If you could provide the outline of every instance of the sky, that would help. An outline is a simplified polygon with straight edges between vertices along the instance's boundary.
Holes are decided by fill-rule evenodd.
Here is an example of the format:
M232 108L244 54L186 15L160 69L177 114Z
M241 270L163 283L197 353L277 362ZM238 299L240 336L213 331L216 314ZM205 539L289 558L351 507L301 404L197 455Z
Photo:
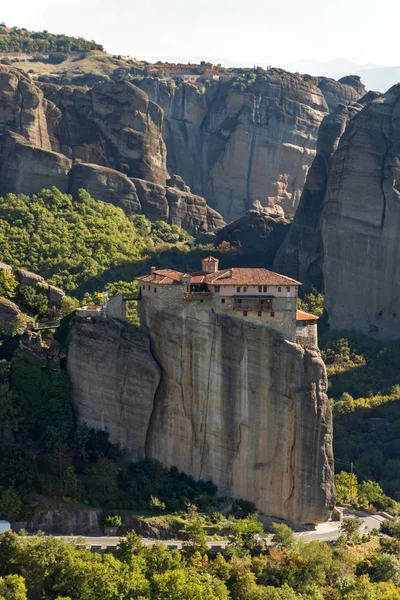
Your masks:
M47 30L53 33L61 33L93 39L102 44L108 52L148 60L170 60L195 61L202 59L231 66L260 65L285 66L306 58L325 62L342 56L355 63L392 66L400 64L400 46L398 39L400 16L400 0L267 0L70 0L64 3L51 0L1 0L0 19L10 26L24 27L30 30Z

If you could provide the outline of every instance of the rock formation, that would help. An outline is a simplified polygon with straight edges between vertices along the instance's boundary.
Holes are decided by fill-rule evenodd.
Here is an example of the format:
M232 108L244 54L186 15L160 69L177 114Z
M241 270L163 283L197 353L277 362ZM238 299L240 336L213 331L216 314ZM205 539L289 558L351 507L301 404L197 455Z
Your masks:
M230 76L222 77L217 81L179 84L151 78L143 80L139 86L165 111L164 136L168 150L167 163L169 171L180 174L195 193L205 197L212 207L219 211L228 222L242 216L257 199L266 207L272 201L281 205L286 213L295 213L308 170L315 155L318 128L323 118L337 102L354 103L364 92L359 80L338 82L293 74L277 69L273 69L251 83L241 78Z
M400 334L400 156L400 83L362 109L349 123L342 137L332 162L322 219L322 234L324 250L324 272L326 303L331 329L354 329L379 338L397 338Z
M323 247L321 227L321 219L332 161L348 122L357 113L369 102L380 95L374 92L369 92L355 104L346 106L340 103L323 121L318 134L317 154L309 171L297 211L293 221L285 239L278 251L273 265L273 269L303 282L303 291L313 287L323 291Z
M267 514L302 523L326 521L334 502L331 412L326 394L327 384L325 368L317 349L303 349L270 329L216 313L203 304L188 302L183 310L174 303L162 311L150 306L140 308L144 331L110 320L75 320L72 326L68 362L73 398L79 417L95 427L104 428L110 432L112 441L120 442L134 459L146 457L158 459L169 467L174 465L197 478L212 479L221 494L244 498L256 503L259 509Z
M251 209L242 217L234 221L218 231L216 237L215 244L218 245L224 242L228 242L231 246L238 249L237 257L242 256L247 264L268 268L272 268L273 263L275 256L291 226L291 221L281 213L266 209L256 202Z
M111 440L128 449L133 460L141 460L145 458L145 449L146 439L153 408L154 397L160 380L160 369L150 351L149 337L133 326L112 320L100 319L95 321L80 320L73 324L68 355L68 371L71 382L75 407L80 418L91 426L109 431Z
M194 235L212 232L225 224L221 216L209 207L204 199L192 193L182 180L172 178L167 186L166 150L162 135L163 112L144 92L127 81L98 83L90 90L46 84L37 84L19 70L9 67L0 67L0 195L9 192L31 194L52 186L72 195L83 186L94 198L117 205L128 214L143 213L154 220L164 219L171 224L181 225ZM152 202L140 204L136 184L140 191L151 189Z

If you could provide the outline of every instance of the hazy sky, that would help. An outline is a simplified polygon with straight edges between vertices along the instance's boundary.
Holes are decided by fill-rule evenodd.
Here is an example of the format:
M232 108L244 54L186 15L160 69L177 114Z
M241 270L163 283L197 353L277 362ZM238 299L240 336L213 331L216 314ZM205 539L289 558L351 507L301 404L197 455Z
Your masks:
M278 66L302 59L316 59L324 61L343 56L354 62L393 65L400 65L400 46L398 39L400 16L400 0L261 0L70 0L64 3L51 0L1 0L0 20L10 25L92 38L103 44L108 52L133 56L142 59L190 59L208 58L215 62L240 65L269 64Z

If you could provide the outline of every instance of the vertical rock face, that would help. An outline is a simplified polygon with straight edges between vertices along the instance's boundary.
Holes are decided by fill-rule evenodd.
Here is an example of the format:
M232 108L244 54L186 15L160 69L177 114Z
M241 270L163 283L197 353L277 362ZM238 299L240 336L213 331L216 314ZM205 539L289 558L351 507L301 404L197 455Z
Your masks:
M153 407L153 402L160 378L160 369L150 353L148 337L134 327L117 321L105 320L94 321L80 321L73 324L71 332L72 336L68 354L68 368L76 410L80 418L95 428L102 429L106 428L112 440L128 450L132 459L137 461L145 458L145 442Z
M329 110L324 94L318 86L319 80L306 76L294 75L278 69L273 69L252 83L244 83L243 79L222 77L216 82L195 85L189 84L176 85L153 79L146 79L140 85L165 112L164 135L168 151L167 161L169 170L180 174L195 192L205 197L214 208L229 222L243 215L257 199L266 207L272 202L280 204L286 213L293 214L298 204L307 173L315 154L317 134L320 123ZM360 96L357 86L325 80L329 83L329 102L333 105L336 100L347 103L356 101Z
M357 103L347 106L340 104L328 115L323 120L318 135L317 154L310 169L294 219L285 239L278 251L274 263L274 270L302 281L304 290L315 286L318 290L323 290L323 247L321 225L321 216L325 201L329 175L334 154L337 149L342 136L350 119L362 109L369 102L380 95L374 92L369 92Z
M336 329L354 329L379 338L391 338L400 336L400 109L400 83L369 104L350 121L333 158L322 220L322 233L324 249L324 275L327 307L331 328Z
M51 150L51 146L47 124L46 114L56 107L45 99L42 91L31 81L30 77L15 69L0 65L0 133L4 130L10 130L24 137L30 144L41 147L45 150ZM52 117L54 122L62 116L55 110Z
M175 465L197 478L211 478L219 488L220 492L253 501L265 513L296 522L325 521L334 500L331 437L331 415L326 392L327 383L324 365L317 351L307 351L287 341L266 327L248 324L189 302L182 312L175 306L159 311L148 303L141 304L141 318L151 337L153 354L162 369L162 378L154 400L154 409L147 437L146 454L170 466Z
M217 485L221 493L255 502L259 509L267 514L301 523L319 522L327 519L334 502L331 411L326 393L327 383L325 368L317 350L305 350L268 328L216 313L205 304L187 302L185 309L172 302L161 310L148 303L141 308L141 318L150 339L141 331L120 322L100 319L91 322L76 320L72 327L68 363L74 401L79 417L92 425L109 431L112 440L121 443L134 460L146 457L158 459L167 466L176 466L197 478L209 478Z
M193 235L212 232L225 224L221 216L207 205L205 199L190 192L189 188L175 178L167 187L166 149L162 135L163 111L141 90L128 82L108 82L96 84L91 90L73 87L34 83L28 76L14 68L0 67L0 194L13 193L32 194L54 185L63 192L74 194L80 188L84 188L96 199L120 206L128 215L144 212L146 216L182 226ZM152 189L153 203L140 202L134 180L139 188Z
M97 84L90 90L84 90L45 84L41 85L44 92L60 110L62 116L53 129L53 150L60 151L73 159L77 158L86 163L93 163L113 168L124 172L131 176L145 179L160 184L165 184L168 174L166 168L166 150L162 135L163 111L149 99L143 91L128 82L107 82Z

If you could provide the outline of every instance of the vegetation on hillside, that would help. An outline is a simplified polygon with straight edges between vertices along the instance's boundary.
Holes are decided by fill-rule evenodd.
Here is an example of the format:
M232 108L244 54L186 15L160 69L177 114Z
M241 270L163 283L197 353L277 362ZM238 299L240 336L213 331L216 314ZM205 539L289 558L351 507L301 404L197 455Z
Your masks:
M103 51L103 46L93 41L89 41L82 38L76 38L62 34L52 34L47 31L37 32L30 32L23 28L14 27L8 28L3 22L0 26L0 52L27 53L31 54L40 53L59 53L68 54L72 52L87 52L92 50Z
M400 600L400 549L398 528L389 522L384 524L385 537L371 537L360 534L360 519L346 519L342 526L342 534L333 548L322 542L297 542L287 525L275 525L271 545L266 547L262 537L262 525L251 517L238 522L225 552L206 551L204 533L198 523L197 516L193 515L188 526L182 551L168 550L161 542L146 546L135 532L131 532L118 545L116 556L109 554L102 556L89 551L80 538L68 541L40 535L29 537L8 532L0 536L0 596L6 600L226 600L337 600Z

